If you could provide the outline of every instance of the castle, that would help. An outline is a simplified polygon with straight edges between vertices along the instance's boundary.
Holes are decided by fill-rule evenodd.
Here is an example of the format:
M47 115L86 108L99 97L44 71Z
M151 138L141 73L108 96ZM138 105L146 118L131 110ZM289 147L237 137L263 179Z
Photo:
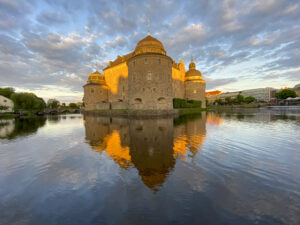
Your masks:
M166 55L166 51L162 43L148 33L148 36L138 42L134 51L126 55L117 57L114 61L110 61L108 66L103 69L103 74L97 71L88 76L87 84L84 85L84 96L85 110L106 109L128 109L132 110L167 111L173 110L173 99L176 98L191 100L198 100L202 102L202 107L206 108L205 95L206 82L203 79L200 71L196 70L195 64L192 59L187 72L186 72L183 60L178 64L170 57Z

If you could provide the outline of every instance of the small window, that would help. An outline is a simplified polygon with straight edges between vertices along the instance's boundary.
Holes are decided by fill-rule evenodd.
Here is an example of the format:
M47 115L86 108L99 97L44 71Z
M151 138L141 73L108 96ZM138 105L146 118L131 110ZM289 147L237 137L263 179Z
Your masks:
M94 93L94 89L91 89L91 93Z
M153 92L157 91L156 90L156 88L153 88Z
M158 60L158 64L161 64L161 60L159 58Z
M7 102L6 98L5 100L4 98L4 102Z
M153 73L149 72L147 74L147 80L152 80L152 74Z
M145 64L148 64L148 62L146 58L144 61Z
M165 98L163 97L161 97L157 99L160 103L161 102L165 101Z
M136 98L134 101L137 103L142 103L142 99L140 98Z
M145 88L142 88L143 92L145 91Z

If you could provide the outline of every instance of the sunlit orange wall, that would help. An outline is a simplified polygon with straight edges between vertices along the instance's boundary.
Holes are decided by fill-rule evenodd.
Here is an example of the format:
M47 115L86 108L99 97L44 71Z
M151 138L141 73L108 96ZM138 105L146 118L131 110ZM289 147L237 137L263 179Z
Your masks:
M118 92L118 88L119 80L121 77L126 78L128 78L128 69L126 61L117 65L104 70L104 74L106 83L110 90L112 94L117 94Z
M172 67L172 78L175 80L179 80L183 82L184 82L185 76L185 71L184 62L182 59L181 62L179 64L179 69Z

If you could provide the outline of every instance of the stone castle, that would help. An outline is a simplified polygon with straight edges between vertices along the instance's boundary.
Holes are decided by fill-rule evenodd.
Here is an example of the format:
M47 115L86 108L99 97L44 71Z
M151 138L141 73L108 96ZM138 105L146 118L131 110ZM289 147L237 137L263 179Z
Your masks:
M163 44L148 33L148 36L138 42L134 51L126 55L117 57L114 61L110 61L108 66L103 69L103 74L97 71L89 75L87 82L84 86L84 96L85 110L106 109L119 109L142 110L147 110L154 111L158 110L167 111L173 110L173 99L176 98L191 100L200 100L202 103L202 107L206 107L205 102L205 93L206 83L203 79L200 71L196 70L195 64L192 59L187 73L182 59L180 63L176 63L171 57L167 56Z

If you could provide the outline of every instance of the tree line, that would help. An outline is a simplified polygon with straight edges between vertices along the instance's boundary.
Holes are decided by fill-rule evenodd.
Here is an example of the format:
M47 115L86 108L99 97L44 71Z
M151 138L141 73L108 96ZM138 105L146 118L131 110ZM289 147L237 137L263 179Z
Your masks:
M21 110L30 111L35 111L40 112L46 109L47 108L56 109L61 107L70 108L75 108L75 109L79 108L78 104L74 103L72 103L68 104L68 106L64 103L60 104L59 100L53 99L49 99L46 104L43 98L39 97L35 94L34 93L22 92L15 92L14 88L8 87L6 88L0 88L0 95L12 100L14 104L14 111L17 112Z

